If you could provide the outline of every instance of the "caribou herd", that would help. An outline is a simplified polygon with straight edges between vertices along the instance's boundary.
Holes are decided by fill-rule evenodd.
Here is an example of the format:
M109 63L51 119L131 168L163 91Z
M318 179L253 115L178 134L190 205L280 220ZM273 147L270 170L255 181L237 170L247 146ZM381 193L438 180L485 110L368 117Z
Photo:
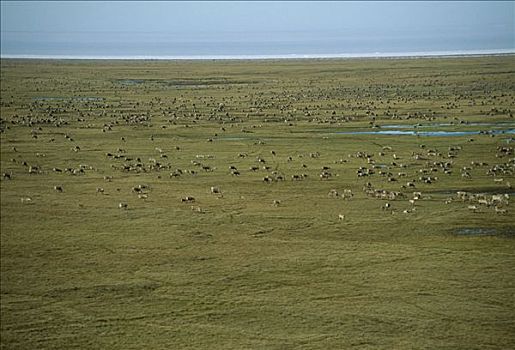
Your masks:
M380 86L347 88L341 85L326 89L308 87L274 93L272 97L256 91L247 94L227 95L220 99L207 95L194 99L182 93L166 103L159 97L150 98L145 102L112 102L101 99L79 100L74 104L38 100L29 105L29 115L16 114L0 121L1 131L6 132L12 127L29 128L31 142L43 142L52 146L60 135L67 146L61 152L70 152L70 159L80 159L88 150L82 143L80 133L74 134L75 122L90 134L96 133L108 138L120 129L129 130L126 135L116 134L117 147L103 149L97 165L78 162L75 166L65 166L52 161L46 152L35 152L36 161L25 159L23 145L11 146L10 169L2 173L2 182L18 181L22 174L35 178L52 172L56 176L71 176L78 181L86 176L99 176L106 184L92 187L91 192L108 199L110 185L122 178L152 175L163 181L178 182L186 178L203 178L201 193L208 198L227 199L233 190L229 183L244 181L273 193L279 186L288 187L292 192L303 193L314 181L324 185L311 201L331 201L337 213L359 201L369 201L380 215L400 213L409 214L419 213L423 201L437 201L443 206L454 206L477 214L491 213L508 216L514 171L513 146L497 144L492 151L495 161L490 164L478 158L464 165L459 162L463 153L467 152L467 145L475 142L474 138L443 148L425 144L413 144L408 152L395 144L364 143L360 150L343 155L341 150L329 154L321 148L305 152L283 151L281 144L256 137L243 141L228 159L220 161L215 152L201 153L187 159L189 165L178 165L179 154L183 153L183 145L158 144L169 130L189 130L211 126L209 135L201 134L202 148L214 149L221 136L235 129L249 136L270 124L274 128L279 125L290 130L300 122L319 127L361 122L360 127L379 128L380 117L390 120L418 121L415 127L422 127L421 122L432 122L442 115L432 109L403 113L399 105L416 104L416 92L408 89L387 98ZM140 199L139 205L151 203L154 195L152 185L142 183L137 185L120 185L115 191ZM194 212L205 213L197 204L203 201L196 192L195 197L190 193L177 194L176 202L192 207ZM141 130L153 130L144 140L144 152L131 151L132 133L136 134ZM478 173L491 179L495 187L492 193L470 185ZM60 196L74 195L72 186L55 183L52 190ZM460 96L442 106L441 110L452 111L467 97ZM439 194L438 186L450 178L460 185ZM136 204L115 200L111 205L123 210L136 209ZM274 198L270 206L283 211L289 203L282 198ZM21 197L22 204L36 204L33 194ZM345 222L351 215L347 212L335 215L334 220ZM450 124L460 125L468 123L454 116ZM511 110L498 109L487 113L508 113L512 119ZM109 164L108 171L100 169L105 161ZM375 99L363 98L366 94L375 94ZM124 91L130 90L128 86L116 86ZM326 142L329 138L323 135L319 142ZM482 133L483 138L495 136ZM145 112L137 112L145 105ZM95 124L95 118L103 121ZM271 142L273 149L266 145Z
M268 161L262 156L256 156L254 165L245 170L240 170L235 164L228 164L226 174L234 178L243 178L257 172L265 172L261 182L269 185L283 183L290 179L292 184L297 183L300 189L307 180L328 182L334 186L327 194L327 198L345 200L350 206L354 200L378 200L383 203L378 206L379 212L394 214L398 212L406 214L416 213L420 202L441 197L437 191L432 191L431 186L439 182L441 178L453 176L456 161L463 150L463 146L449 146L446 152L420 144L417 151L412 151L410 156L401 155L394 151L392 146L382 146L376 154L365 149L348 155L347 159L339 158L333 162L335 168L329 164L322 164L318 169L319 179L311 178L307 172L296 172L289 174L279 170L281 161L276 150L269 151L274 160ZM210 154L198 154L189 162L193 168L179 168L173 166L173 159L160 147L153 147L160 159L151 156L146 162L142 156L132 155L125 149L121 147L113 151L105 153L105 158L110 161L112 174L102 176L105 182L114 182L118 175L137 174L157 174L157 179L162 179L161 172L168 172L170 181L177 181L184 176L198 176L199 172L208 177L212 174L219 173L219 167L214 165L217 156ZM469 166L462 166L457 170L465 183L470 180L476 170L481 168L485 175L492 177L494 183L502 185L507 190L503 193L486 193L461 190L456 190L453 196L441 198L441 205L462 204L473 213L490 212L507 216L510 199L511 184L503 178L513 177L513 163L511 158L506 161L491 165L481 161L471 161ZM31 164L23 160L12 159L11 161L24 167L30 176L40 176L50 171L73 176L83 176L97 171L97 167L85 164L63 168L51 165ZM139 184L130 188L131 192L144 201L152 198L151 186L147 184ZM207 186L207 192L219 199L223 199L225 194L231 192L231 188L225 185L226 191L222 192L221 187L217 185ZM513 147L503 146L496 149L496 157L501 160L510 157L513 153ZM358 164L353 178L343 178L336 174L352 164ZM347 186L363 179L362 193L360 196ZM3 172L2 180L7 181L16 181L16 171ZM197 199L190 195L184 195L179 202L192 205ZM288 155L282 160L284 166L303 155ZM305 155L309 159L318 160L322 154L319 150ZM57 184L52 187L56 193L65 193L64 186ZM234 160L248 159L248 153L236 153ZM23 204L34 204L33 198L25 196L20 199ZM118 209L130 210L128 202L118 202ZM317 171L314 167L303 162L299 169ZM273 199L272 207L285 207L280 199ZM96 187L96 194L107 195L105 187ZM206 213L200 206L190 206L195 213ZM341 213L335 218L339 221L344 221L350 215ZM388 188L375 186L372 182L388 185ZM73 152L81 151L79 146L73 148ZM149 139L149 145L154 146L154 141ZM176 146L175 151L181 151L180 147ZM123 137L121 141L126 142L127 137ZM276 188L270 187L271 192Z

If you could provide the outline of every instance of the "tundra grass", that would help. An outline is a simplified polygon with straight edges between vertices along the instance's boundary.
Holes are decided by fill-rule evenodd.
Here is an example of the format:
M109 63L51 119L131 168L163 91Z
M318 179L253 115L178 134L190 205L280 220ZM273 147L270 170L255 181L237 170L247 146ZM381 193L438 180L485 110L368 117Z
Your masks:
M515 217L512 210L514 175L513 134L432 137L336 134L340 131L374 131L393 124L454 131L513 128L515 65L512 56L474 58L183 62L173 61L79 61L1 60L1 68L1 204L1 349L347 349L506 349L515 347ZM503 202L486 205L457 199L456 192L505 196ZM375 198L362 191L367 185L404 195L389 201ZM328 195L332 189L353 191L350 200ZM357 176L358 168L374 169L373 175ZM319 178L324 166L331 175L326 181ZM451 163L446 174L438 163ZM222 194L211 194L211 187L218 187ZM418 191L421 199L409 202ZM473 125L490 122L494 127ZM421 177L433 177L428 184Z

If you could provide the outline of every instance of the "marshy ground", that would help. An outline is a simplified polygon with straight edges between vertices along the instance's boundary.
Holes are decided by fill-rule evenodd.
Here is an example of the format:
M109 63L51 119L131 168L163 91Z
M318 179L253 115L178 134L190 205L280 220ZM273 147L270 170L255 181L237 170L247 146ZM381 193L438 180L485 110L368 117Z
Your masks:
M120 349L346 349L505 349L515 347L515 217L513 208L515 159L513 152L515 63L512 56L474 58L256 61L75 61L1 60L1 349L101 348Z

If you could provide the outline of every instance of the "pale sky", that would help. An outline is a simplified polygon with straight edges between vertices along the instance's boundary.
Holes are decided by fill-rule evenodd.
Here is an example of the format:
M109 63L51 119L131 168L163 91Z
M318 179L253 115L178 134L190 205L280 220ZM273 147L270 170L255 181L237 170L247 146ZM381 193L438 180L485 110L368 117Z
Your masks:
M235 1L223 2L186 2L86 1L5 1L1 0L1 12L2 52L22 49L28 52L33 48L41 47L44 43L87 42L88 34L94 34L94 42L135 44L138 40L150 40L154 43L165 42L191 42L222 41L228 42L255 41L262 43L287 41L348 40L394 38L397 44L403 40L422 43L427 38L468 42L478 46L496 46L504 48L514 48L514 28L515 6L513 1L430 2L414 1L389 2L385 1L335 2L309 1L299 2L239 2ZM144 39L136 34L147 33Z

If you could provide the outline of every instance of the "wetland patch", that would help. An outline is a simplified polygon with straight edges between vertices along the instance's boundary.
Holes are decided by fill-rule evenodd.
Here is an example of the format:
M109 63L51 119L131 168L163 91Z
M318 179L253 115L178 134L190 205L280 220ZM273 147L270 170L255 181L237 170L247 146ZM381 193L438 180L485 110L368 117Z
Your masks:
M460 236L506 236L511 237L515 236L515 227L503 227L499 228L485 227L461 227L454 230L453 234Z

